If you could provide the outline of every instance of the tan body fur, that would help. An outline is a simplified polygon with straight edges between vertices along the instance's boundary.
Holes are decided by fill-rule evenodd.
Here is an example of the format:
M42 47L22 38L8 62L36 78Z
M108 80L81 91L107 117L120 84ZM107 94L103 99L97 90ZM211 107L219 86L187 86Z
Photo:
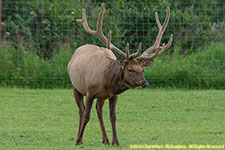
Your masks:
M116 60L116 58L112 51L105 48L99 47L95 45L92 45L88 44L83 46L79 47L73 55L71 60L68 65L68 71L73 87L78 90L81 94L85 96L88 92L94 97L104 99L109 98L114 95L112 94L114 93L108 93L105 88L105 84L102 82L105 82L104 76L104 72L109 64L110 63L110 59L115 60Z

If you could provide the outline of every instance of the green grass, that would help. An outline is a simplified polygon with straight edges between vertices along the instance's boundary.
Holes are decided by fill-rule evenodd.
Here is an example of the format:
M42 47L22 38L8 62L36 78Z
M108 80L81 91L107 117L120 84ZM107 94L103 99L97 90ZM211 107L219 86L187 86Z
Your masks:
M129 144L135 144L162 145L169 144L178 145L201 144L220 145L225 144L225 90L198 90L154 89L144 89L130 90L120 95L117 106L117 133L121 146L116 148L112 146L105 146L101 143L102 137L95 109L92 106L91 118L84 133L83 146L79 147L74 147L78 125L78 109L73 99L72 90L67 90L56 89L52 90L42 89L10 89L0 88L0 149L5 150L9 149L16 150L31 150L35 149L39 150L60 149L80 149L84 150L93 149L129 149ZM112 136L111 131L111 127L109 117L108 100L104 106L104 119L107 133L110 140Z

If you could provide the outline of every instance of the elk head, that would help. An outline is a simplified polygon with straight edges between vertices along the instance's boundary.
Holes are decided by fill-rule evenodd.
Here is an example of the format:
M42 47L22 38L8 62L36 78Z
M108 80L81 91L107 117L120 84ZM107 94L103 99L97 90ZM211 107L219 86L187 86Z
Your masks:
M83 26L86 31L90 34L98 38L108 49L113 51L114 52L122 58L122 63L121 63L123 70L124 77L125 83L127 88L134 88L138 86L145 87L149 84L148 83L144 77L143 75L144 69L144 67L148 66L153 63L154 59L158 56L162 55L163 52L171 46L173 38L173 37L172 33L170 36L169 41L166 45L165 43L161 46L160 44L163 34L164 33L169 21L170 17L170 10L171 9L167 8L167 13L166 18L163 24L164 25L161 25L157 12L155 14L156 22L159 29L156 39L153 45L142 53L142 43L140 42L136 53L130 55L129 52L129 44L127 44L126 49L126 53L125 53L121 50L111 43L111 30L109 33L108 40L103 33L102 28L103 19L104 11L104 2L101 7L101 10L98 17L97 28L96 32L90 28L87 22L86 16L85 9L83 9L82 19L78 19L75 21L82 23Z

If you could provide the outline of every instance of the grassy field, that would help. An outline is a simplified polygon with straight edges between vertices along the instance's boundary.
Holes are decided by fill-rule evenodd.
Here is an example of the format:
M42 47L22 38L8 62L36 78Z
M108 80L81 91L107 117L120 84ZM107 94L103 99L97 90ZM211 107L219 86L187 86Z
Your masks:
M130 144L166 145L166 144L177 145L182 145L199 144L204 145L208 144L213 145L220 145L225 144L225 90L186 90L164 89L140 89L127 91L119 96L117 108L117 132L121 147L105 146L101 143L102 139L101 133L95 109L92 107L91 119L86 128L83 141L85 145L78 147L74 147L78 125L78 110L73 98L72 90L56 89L53 90L39 89L32 90L28 89L10 89L0 88L0 150L6 150L10 149L15 150L29 150L38 149L36 150L63 149L80 149L84 150L93 149L129 149ZM104 107L104 119L107 133L110 140L112 135L107 101Z

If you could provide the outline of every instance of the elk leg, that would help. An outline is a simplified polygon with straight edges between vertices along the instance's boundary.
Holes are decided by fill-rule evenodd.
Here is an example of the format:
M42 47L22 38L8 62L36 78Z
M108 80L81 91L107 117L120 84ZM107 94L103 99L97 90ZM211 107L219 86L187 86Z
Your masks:
M110 118L112 129L112 135L113 133L112 141L112 145L119 146L119 142L117 138L116 129L116 116L115 112L117 100L118 97L117 96L113 96L113 97L109 99L109 104L110 114Z
M83 120L85 107L84 108L83 95L81 95L73 86L73 89L74 97L79 109L79 127L77 136L78 136L80 131ZM82 141L81 142L82 144Z
M90 95L88 94L90 93L87 93L86 98L86 103L85 107L84 116L82 123L81 128L78 135L75 145L81 145L82 143L82 139L85 128L90 118L90 113L94 98Z
M101 129L103 138L102 144L103 142L105 145L109 145L109 141L105 130L103 119L103 111L102 110L105 100L97 99L96 108L97 113Z

